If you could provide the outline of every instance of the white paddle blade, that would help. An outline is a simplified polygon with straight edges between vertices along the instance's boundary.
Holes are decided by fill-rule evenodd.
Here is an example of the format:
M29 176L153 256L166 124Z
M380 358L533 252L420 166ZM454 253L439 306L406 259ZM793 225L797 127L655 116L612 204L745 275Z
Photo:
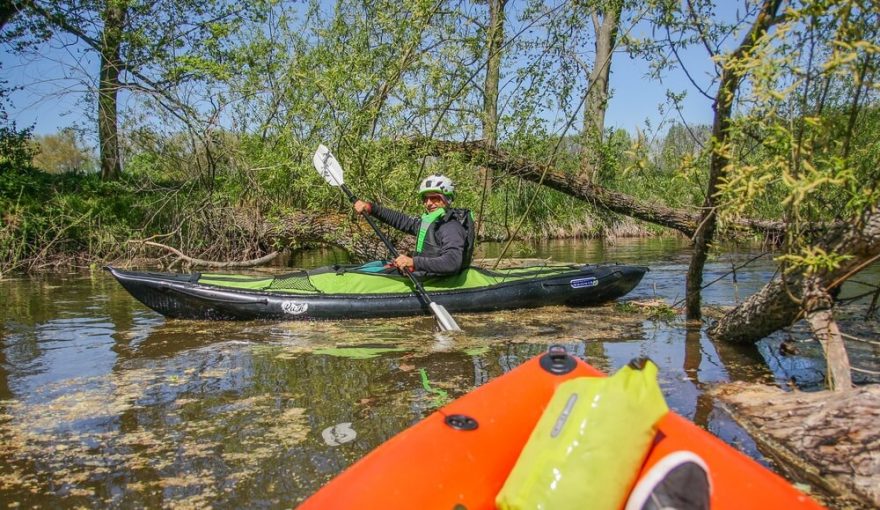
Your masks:
M432 301L429 306L435 316L441 331L449 331L458 332L462 331L454 319L444 307Z
M339 186L344 184L342 167L327 147L322 144L320 144L313 158L313 164L320 175L332 186Z

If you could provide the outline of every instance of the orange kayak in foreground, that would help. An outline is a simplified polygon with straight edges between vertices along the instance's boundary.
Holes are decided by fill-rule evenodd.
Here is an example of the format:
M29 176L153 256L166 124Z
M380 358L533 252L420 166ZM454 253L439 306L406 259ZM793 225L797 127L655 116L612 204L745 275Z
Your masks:
M470 510L495 508L495 499L557 386L568 379L586 376L602 377L602 373L577 358L557 352L534 358L449 404L381 445L336 477L302 504L301 509L374 508L466 509ZM657 436L640 471L639 478L667 454L681 450L693 451L707 463L712 488L711 505L712 509L737 508L821 508L816 502L782 478L674 412L668 412L657 424Z

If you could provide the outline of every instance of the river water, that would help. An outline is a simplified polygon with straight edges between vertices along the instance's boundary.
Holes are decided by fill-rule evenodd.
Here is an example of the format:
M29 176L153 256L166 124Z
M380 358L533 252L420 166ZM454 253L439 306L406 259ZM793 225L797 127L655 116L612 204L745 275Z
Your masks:
M136 302L106 273L99 271L5 278L0 287L0 507L288 508L297 504L354 461L448 401L504 373L557 343L604 371L613 372L634 357L649 356L660 366L660 383L670 407L772 469L776 469L744 431L719 409L705 390L716 383L739 380L811 390L821 388L825 371L820 347L798 327L747 347L716 345L699 330L687 330L680 317L653 318L639 307L614 304L589 309L550 308L482 314L455 314L465 334L454 338L434 332L432 318L322 322L207 322L167 320ZM646 265L652 269L625 301L661 300L675 305L683 295L689 251L680 239L634 239L605 243L598 241L572 241L516 246L514 255L568 262L616 262ZM761 287L776 270L771 257L755 249L731 249L710 261L706 272L704 300L710 306L731 306ZM852 363L870 372L854 372L857 382L867 382L880 369L876 344L850 344ZM336 261L339 254L315 252L291 261L302 268ZM353 441L338 445L323 431L349 422ZM877 338L869 323L853 318L854 327ZM793 339L796 354L780 354L780 342ZM849 283L843 295L864 292L867 288ZM500 247L489 244L482 255L492 257ZM878 280L876 270L863 280Z

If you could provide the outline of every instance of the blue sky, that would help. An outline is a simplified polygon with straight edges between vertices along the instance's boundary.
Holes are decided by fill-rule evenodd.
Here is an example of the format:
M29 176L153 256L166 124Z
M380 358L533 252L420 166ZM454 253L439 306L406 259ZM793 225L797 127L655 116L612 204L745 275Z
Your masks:
M25 59L10 54L7 47L3 47L0 56L3 78L10 85L20 85L24 88L12 93L8 120L15 121L19 128L33 125L35 133L39 135L54 133L63 128L78 124L92 130L93 122L86 117L93 116L85 102L83 80L93 80L97 72L98 60L92 56L84 60L70 49L45 49L36 57ZM712 123L711 101L696 91L681 70L670 72L661 83L645 78L648 68L646 61L629 59L626 53L615 54L612 66L611 87L613 91L606 118L606 126L632 131L643 126L647 118L655 127L663 120L672 121L679 120L678 114L671 112L662 117L658 107L665 102L667 89L687 93L683 111L683 118L690 123ZM707 84L712 65L705 53L696 49L684 55L695 77ZM121 103L127 99L124 93L120 98Z
M85 106L77 104L85 99L86 88L81 80L91 79L83 74L80 69L97 74L98 62L77 62L78 58L68 51L44 47L38 56L20 57L9 53L8 48L4 47L0 57L2 64L2 79L6 81L8 86L17 86L22 87L10 94L10 106L7 110L10 121L14 121L19 128L34 126L34 134L51 134L77 123L84 124L89 122L85 117Z

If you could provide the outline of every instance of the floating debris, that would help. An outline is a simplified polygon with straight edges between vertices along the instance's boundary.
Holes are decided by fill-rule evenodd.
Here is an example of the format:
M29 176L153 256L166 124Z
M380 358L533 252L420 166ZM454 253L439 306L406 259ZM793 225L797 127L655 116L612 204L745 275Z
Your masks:
M324 429L321 434L325 443L330 446L337 446L354 440L357 436L356 432L352 427L352 422L343 422Z

